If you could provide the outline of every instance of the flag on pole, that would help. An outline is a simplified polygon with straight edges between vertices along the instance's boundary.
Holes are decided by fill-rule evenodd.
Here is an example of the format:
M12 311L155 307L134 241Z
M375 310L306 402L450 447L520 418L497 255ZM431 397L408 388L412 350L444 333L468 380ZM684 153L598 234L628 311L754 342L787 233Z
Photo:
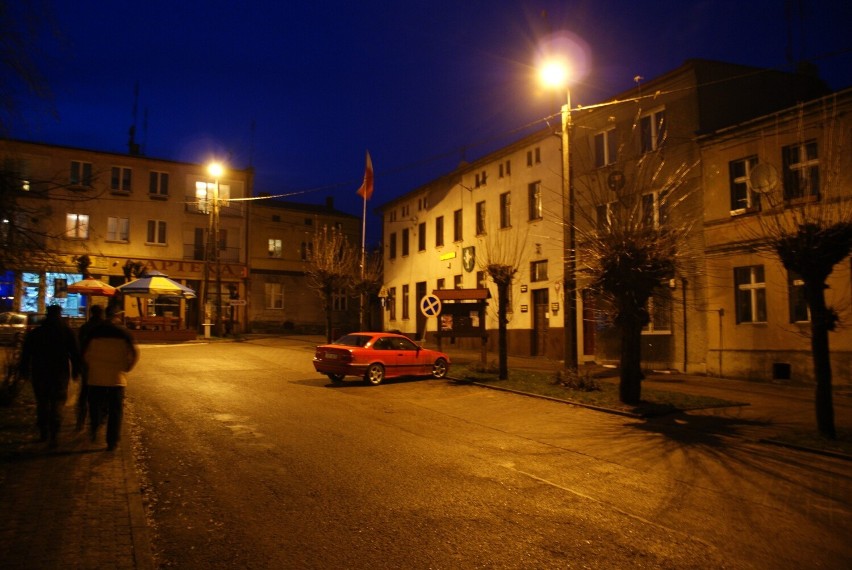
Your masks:
M358 189L357 194L362 197L365 201L370 199L372 195L374 187L374 176L372 163L369 151L366 152L366 165L364 179L360 188Z

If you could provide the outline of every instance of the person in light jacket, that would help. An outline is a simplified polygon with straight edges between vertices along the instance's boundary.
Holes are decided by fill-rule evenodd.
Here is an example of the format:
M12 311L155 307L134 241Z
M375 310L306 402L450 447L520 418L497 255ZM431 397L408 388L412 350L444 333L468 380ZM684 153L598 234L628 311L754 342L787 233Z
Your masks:
M134 367L138 359L138 351L131 335L124 327L114 322L115 315L108 311L108 318L101 324L92 329L82 350L87 372L91 438L93 443L97 440L98 430L103 420L103 413L107 414L106 442L108 451L114 450L120 439L123 410L123 405L128 374Z

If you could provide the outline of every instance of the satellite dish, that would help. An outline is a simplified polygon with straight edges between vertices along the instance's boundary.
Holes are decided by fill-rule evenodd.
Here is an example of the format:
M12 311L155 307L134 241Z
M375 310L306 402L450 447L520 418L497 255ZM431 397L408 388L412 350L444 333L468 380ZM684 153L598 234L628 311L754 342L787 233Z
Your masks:
M766 163L760 163L751 170L749 177L749 184L752 190L762 194L773 190L778 184L778 174L776 169L773 165Z

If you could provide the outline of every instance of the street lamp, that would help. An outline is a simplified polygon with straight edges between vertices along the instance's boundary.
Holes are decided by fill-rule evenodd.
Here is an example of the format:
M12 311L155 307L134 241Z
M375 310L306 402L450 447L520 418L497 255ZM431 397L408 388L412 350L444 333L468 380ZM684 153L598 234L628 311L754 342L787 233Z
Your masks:
M209 262L212 257L215 269L215 280L216 284L214 300L214 322L213 326L215 336L221 337L221 269L219 249L219 220L220 216L219 187L219 179L223 172L223 167L217 162L208 164L208 172L214 179L214 188L212 204L212 211L208 231L207 252L205 266L205 295L207 294L209 277Z
M566 103L561 107L562 127L562 165L563 169L562 184L563 230L564 249L563 253L564 289L566 307L563 313L564 341L564 366L568 369L576 369L578 365L577 336L576 271L575 201L570 165L570 132L572 128L571 105L571 95L569 86L570 68L566 61L552 60L543 64L540 69L539 76L543 84L554 89L564 89L566 94Z

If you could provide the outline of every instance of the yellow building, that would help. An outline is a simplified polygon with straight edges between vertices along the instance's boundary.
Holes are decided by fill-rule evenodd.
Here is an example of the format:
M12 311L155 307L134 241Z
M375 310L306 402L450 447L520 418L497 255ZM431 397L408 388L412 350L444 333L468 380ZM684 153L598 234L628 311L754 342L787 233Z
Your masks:
M191 288L208 301L208 314L218 292L224 309L229 304L229 290L244 300L247 275L245 217L245 202L239 201L251 194L252 170L227 169L215 180L204 165L157 159L135 154L121 154L3 139L0 144L4 176L3 194L5 255L2 280L3 310L44 311L47 304L62 304L64 314L71 318L85 317L85 297L65 291L66 286L83 277L77 266L80 256L89 256L91 275L115 286L127 282L125 267L131 264L158 271ZM197 328L205 317L197 300L177 304L173 298L162 298L125 303L128 317L180 312L182 326ZM217 190L219 203L217 256L207 256L206 247L213 220L212 212ZM243 311L234 320L245 323Z
M563 360L566 300L575 295L577 352L579 362L619 362L620 348L608 303L592 289L588 269L594 262L593 239L619 211L631 210L637 222L665 230L670 224L689 229L679 247L679 270L675 278L661 283L647 308L650 320L642 334L643 366L703 373L709 370L711 311L708 301L718 283L708 278L704 259L704 168L701 162L701 136L827 93L826 86L814 77L695 59L661 77L637 83L637 87L600 104L571 108L568 165L575 198L575 244L566 243L567 216L563 201L562 127L552 126L481 158L382 206L386 305L384 325L421 338L437 333L437 322L420 314L420 300L435 289L489 287L491 294L486 320L489 351L496 352L496 288L485 275L485 265L494 261L513 264L517 269L511 292L508 332L510 354L542 356ZM565 264L576 251L576 291L566 291ZM460 339L476 345L478 340Z
M779 218L799 224L810 223L852 222L852 154L848 151L852 145L852 90L845 91L759 117L700 138L704 195L704 235L706 240L708 372L714 375L801 380L813 378L810 337L811 316L805 300L802 280L782 266L777 255L766 247L766 238L777 234ZM830 336L831 358L835 378L847 381L852 373L852 332L848 325L852 316L852 261L848 257L835 266L827 281L826 303L837 311L840 323Z
M305 270L313 250L315 233L325 226L342 231L352 246L360 247L361 219L334 209L332 198L328 198L324 205L303 204L261 197L249 204L249 291L250 295L249 322L251 330L277 332L288 331L323 334L325 330L325 315L321 301L316 292L308 285ZM346 329L357 328L358 300L342 290L333 300L333 328Z

